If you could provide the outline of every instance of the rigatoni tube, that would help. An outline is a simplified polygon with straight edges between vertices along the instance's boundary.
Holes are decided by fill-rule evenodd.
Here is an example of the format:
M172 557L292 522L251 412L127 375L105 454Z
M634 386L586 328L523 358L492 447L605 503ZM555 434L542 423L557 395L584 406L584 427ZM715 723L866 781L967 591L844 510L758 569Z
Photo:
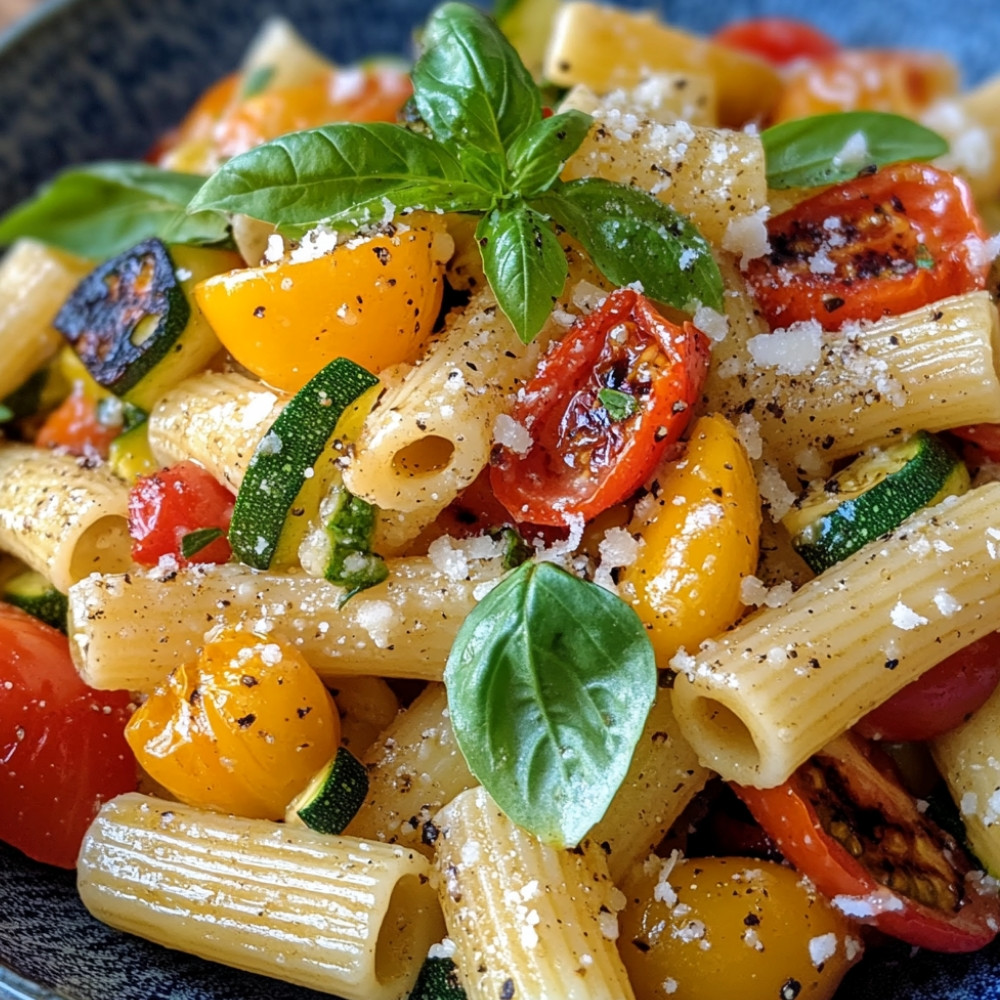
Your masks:
M131 793L106 803L86 835L78 864L78 887L85 907L102 922L153 941L215 961L337 995L347 1000L399 1000L409 992L430 945L442 937L443 924L427 860L410 850L351 838L328 836L297 827L217 814Z

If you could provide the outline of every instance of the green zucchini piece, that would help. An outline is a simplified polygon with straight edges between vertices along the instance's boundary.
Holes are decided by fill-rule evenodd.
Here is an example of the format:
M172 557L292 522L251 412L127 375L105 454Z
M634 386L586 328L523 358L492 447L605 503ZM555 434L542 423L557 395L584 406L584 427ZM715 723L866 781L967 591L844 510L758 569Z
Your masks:
M545 56L555 16L561 4L561 0L500 0L495 4L494 15L498 26L516 51L527 69L536 80L541 78Z
M963 462L940 437L921 430L906 440L882 449L870 449L818 489L809 490L783 520L797 551L813 570L819 573L855 552L869 542L893 530L916 511L939 502L947 496L964 493L970 487L969 474Z
M226 250L181 246L168 247L153 237L103 263L82 280L57 315L54 324L71 345L95 381L105 389L148 412L163 394L184 378L201 370L222 347L193 297L193 286L205 278L240 265L239 255Z
M326 579L348 589L341 603L360 591L381 582L388 576L388 569L382 557L371 550L375 527L375 507L341 487L334 490L328 501L332 507L325 524L326 533L331 545L324 573Z
M40 573L30 570L17 574L3 585L3 599L53 627L65 632L68 603L67 596L58 590Z
M72 346L98 384L119 396L124 396L171 350L190 318L190 307L176 274L174 263L166 247L160 240L154 238L142 242L99 266L81 281L56 316L54 324Z
M319 371L288 403L260 441L249 463L237 496L229 532L229 540L236 558L257 569L270 568L287 522L294 519L301 520L302 510L296 503L300 493L309 483L343 412L365 392L378 384L376 377L348 359L337 358Z
M409 996L409 1000L466 1000L467 996L458 979L455 963L449 958L428 957L423 964L415 984Z
M296 817L309 828L325 834L340 834L355 816L367 797L369 784L366 767L344 747L340 747L335 756L313 779L307 787L292 801L287 811L287 817L292 819Z

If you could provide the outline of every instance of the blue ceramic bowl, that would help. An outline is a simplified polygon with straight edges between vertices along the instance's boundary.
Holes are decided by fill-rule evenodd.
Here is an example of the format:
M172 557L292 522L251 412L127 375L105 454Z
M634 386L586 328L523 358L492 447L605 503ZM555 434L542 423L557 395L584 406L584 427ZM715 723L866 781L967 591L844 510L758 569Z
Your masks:
M236 64L262 18L277 11L291 18L316 45L341 62L381 52L408 53L412 29L433 5L427 0L55 0L10 32L0 44L0 211L30 193L36 184L64 165L95 159L141 156L160 132L177 121L201 89ZM0 997L81 1000L304 1000L322 995L223 968L117 933L91 920L77 900L72 874L45 868L0 845ZM732 17L776 13L807 18L846 44L940 48L958 59L968 84L1000 71L1000 11L995 0L953 0L946 8L920 0L842 0L835 4L810 4L803 0L663 0L659 5L674 22L709 31ZM1000 949L999 945L972 956L942 957L893 946L870 956L847 979L838 996L855 1000L977 1000L1000 997Z

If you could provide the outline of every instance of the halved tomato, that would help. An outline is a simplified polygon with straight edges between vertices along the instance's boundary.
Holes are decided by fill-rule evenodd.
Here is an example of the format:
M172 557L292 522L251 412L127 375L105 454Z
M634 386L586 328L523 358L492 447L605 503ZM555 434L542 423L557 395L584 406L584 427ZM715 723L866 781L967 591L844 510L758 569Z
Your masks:
M845 734L817 753L780 786L768 789L733 786L764 830L776 842L786 859L845 913L916 946L944 952L969 952L983 947L995 937L1000 926L1000 901L995 890L982 878L955 840L920 813L915 802L887 770L875 765L875 749L855 735Z
M840 49L837 42L809 24L798 20L781 17L759 17L729 23L714 34L713 40L726 46L757 55L773 64L780 66L803 59L813 59L834 54Z
M897 315L945 297L985 287L989 266L979 248L987 235L965 181L928 164L902 162L826 189L767 222L771 253L750 262L746 275L762 312L772 328L815 319L827 330L838 329L849 320L875 320L885 315Z
M544 359L510 413L525 438L498 445L492 457L491 482L495 495L517 522L541 525L565 525L578 518L589 520L630 495L646 480L672 443L676 442L686 428L708 369L708 338L690 322L679 327L663 318L646 298L630 288L611 292L601 307L577 323Z

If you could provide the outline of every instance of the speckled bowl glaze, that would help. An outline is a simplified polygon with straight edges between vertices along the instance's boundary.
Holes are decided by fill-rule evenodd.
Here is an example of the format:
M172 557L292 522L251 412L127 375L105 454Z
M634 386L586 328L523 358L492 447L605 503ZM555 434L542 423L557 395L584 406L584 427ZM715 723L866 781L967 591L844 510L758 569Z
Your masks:
M235 65L261 19L277 11L289 17L316 45L341 62L380 52L408 53L412 29L433 5L427 0L56 0L16 27L0 43L0 210L27 195L37 183L67 164L100 158L139 157L161 131L177 121L201 89ZM215 966L110 930L89 918L76 897L73 874L45 868L0 845L0 996L41 1000L306 1000L320 994ZM1000 9L995 0L957 0L945 6L920 0L849 0L815 5L803 0L666 0L658 4L673 21L707 31L733 17L776 13L807 18L842 41L854 45L903 45L943 49L956 57L969 84L1000 70ZM1000 948L1000 944L974 955L942 957L895 945L873 953L848 977L837 996L845 1000L981 1000L1000 997Z

